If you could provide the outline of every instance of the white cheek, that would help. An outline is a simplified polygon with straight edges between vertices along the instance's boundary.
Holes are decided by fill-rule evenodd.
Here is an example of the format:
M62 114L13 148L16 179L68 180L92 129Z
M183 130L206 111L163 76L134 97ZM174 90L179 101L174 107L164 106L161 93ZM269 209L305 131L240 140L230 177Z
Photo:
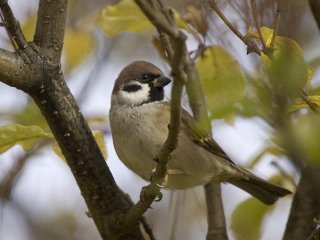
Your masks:
M144 102L148 101L150 88L149 87L147 84L139 84L141 87L141 89L135 92L128 92L121 90L118 91L118 94L112 97L113 101L115 101L119 104L134 105L139 105Z

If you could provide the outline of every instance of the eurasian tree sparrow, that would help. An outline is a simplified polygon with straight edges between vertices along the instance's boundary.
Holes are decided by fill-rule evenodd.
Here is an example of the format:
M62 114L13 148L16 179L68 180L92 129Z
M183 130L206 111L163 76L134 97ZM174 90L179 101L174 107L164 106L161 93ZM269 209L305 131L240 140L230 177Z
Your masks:
M149 62L143 61L135 61L124 68L116 79L112 94L110 114L110 122L114 146L118 156L127 167L145 180L149 180L152 171L156 164L154 160L167 137L170 114L170 102L164 98L164 86L170 83L170 79L166 78L161 70ZM173 152L167 167L167 173L163 187L171 189L184 189L212 182L228 182L248 192L266 204L273 204L277 199L290 193L288 190L270 183L256 176L250 172L236 165L213 139L207 137L202 141L193 138L193 132L194 121L191 115L186 111L182 109L181 129L179 133L178 146Z

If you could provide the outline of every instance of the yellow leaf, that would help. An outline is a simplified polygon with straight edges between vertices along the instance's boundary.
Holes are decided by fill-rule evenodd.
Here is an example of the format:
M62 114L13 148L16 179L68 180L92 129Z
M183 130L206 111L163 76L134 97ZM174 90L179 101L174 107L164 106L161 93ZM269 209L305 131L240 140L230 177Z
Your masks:
M114 37L118 35L123 32L131 32L133 33L142 31L147 29L151 29L153 26L148 19L140 9L138 5L132 0L120 0L117 4L113 5L109 5L103 9L101 13L98 18L98 24L104 33L108 36ZM188 31L189 31L189 27L184 21L182 17L174 9L170 8L171 13L177 26Z
M244 95L245 79L239 65L225 49L219 46L211 46L205 50L203 54L196 60L196 67L198 71L200 79L202 85L207 99L209 111L211 112L213 118L224 118L233 114L234 110L234 104L242 99Z
M106 35L113 37L119 35L120 33L125 31L130 32L138 32L152 27L152 25L147 18L133 0L120 0L117 4L113 5L109 5L103 9L98 19L98 23L100 27Z
M51 137L50 133L46 132L41 128L38 126L25 126L17 124L7 124L9 125L1 126L0 129L0 153L2 153L6 151L12 147L17 144L21 145L25 151L29 150L36 143L41 139Z
M92 133L103 155L104 159L108 158L107 157L107 154L106 147L103 135L100 131L93 131ZM52 144L52 148L55 153L64 161L66 161L64 156L57 142L55 142Z
M189 32L190 32L190 29L188 25L184 20L182 16L175 10L175 9L171 8L170 9L173 14L173 18L175 23L178 27L183 29Z
M72 70L75 67L84 61L85 58L91 54L94 49L94 47L96 43L94 38L91 32L89 31L78 29L74 29L70 30L66 31L64 46L64 50L66 58L66 66L68 71Z
M235 239L255 240L260 239L260 235L261 227L262 222L267 213L273 209L273 206L269 206L262 203L254 198L250 198L240 204L234 211L232 215L231 229L235 235Z
M311 81L313 77L314 73L314 69L313 71L312 67L308 67L307 72L307 77L306 86L306 90L309 92L311 89Z
M273 29L269 29L269 28L263 26L263 27L260 28L261 33L262 37L265 42L269 40L269 37L271 40L273 33ZM246 35L246 37L248 37L256 39L260 39L258 32L255 31L252 26L250 26Z
M103 155L104 159L107 159L107 153L106 146L103 134L101 133L103 132L98 131L94 131L92 132L95 139Z
M312 74L309 70L309 68L305 61L304 62L303 52L301 48L297 42L291 39L279 36L275 37L273 48L271 49L270 48L272 42L273 34L273 30L266 27L261 27L260 30L267 47L272 51L270 54L261 53L261 57L262 63L269 77L271 85L275 91L280 92L289 97L296 97L300 89L304 87L309 85L310 78ZM252 27L250 27L246 36L249 38L252 38L260 40L258 33L254 31Z
M23 32L25 36L28 41L32 41L34 36L36 23L37 16L36 15L32 15L27 18L26 22L23 23L22 28L22 32Z
M298 110L302 108L309 108L309 106L303 99L299 98L291 105L290 105L287 111L290 112L292 112ZM320 107L320 96L318 95L314 95L316 96L308 96L306 97L310 100L309 101L315 104L319 107Z

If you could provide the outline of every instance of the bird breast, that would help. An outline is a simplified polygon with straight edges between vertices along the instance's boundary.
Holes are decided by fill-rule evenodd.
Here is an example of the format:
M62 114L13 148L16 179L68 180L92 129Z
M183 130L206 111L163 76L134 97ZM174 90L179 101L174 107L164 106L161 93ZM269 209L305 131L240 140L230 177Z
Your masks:
M169 112L161 111L160 108L161 105L157 102L150 103L132 107L126 106L112 106L110 110L110 122L114 146L118 156L125 165L141 177L147 180L150 178L151 171L155 168L155 163L154 159L157 155L168 134Z

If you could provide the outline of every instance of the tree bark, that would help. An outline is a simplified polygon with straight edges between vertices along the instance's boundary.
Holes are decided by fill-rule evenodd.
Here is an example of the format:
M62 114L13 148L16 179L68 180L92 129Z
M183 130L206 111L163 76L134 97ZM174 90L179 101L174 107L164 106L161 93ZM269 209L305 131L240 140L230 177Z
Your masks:
M129 198L117 186L98 146L75 100L66 84L61 68L60 59L62 50L67 10L67 0L58 0L54 1L40 0L35 34L34 43L27 43L22 33L18 22L15 18L6 0L0 0L0 7L4 17L9 35L17 45L18 51L14 54L0 48L0 80L27 93L32 97L44 116L63 153L70 168L77 182L89 210L90 215L94 221L103 239L142 239L138 221L124 229L117 229L118 223L132 204Z
M320 185L319 187L320 179L320 167L308 167L304 169L303 168L301 178L294 197L289 217L283 239L285 240L300 239L308 239L317 227L320 215Z

